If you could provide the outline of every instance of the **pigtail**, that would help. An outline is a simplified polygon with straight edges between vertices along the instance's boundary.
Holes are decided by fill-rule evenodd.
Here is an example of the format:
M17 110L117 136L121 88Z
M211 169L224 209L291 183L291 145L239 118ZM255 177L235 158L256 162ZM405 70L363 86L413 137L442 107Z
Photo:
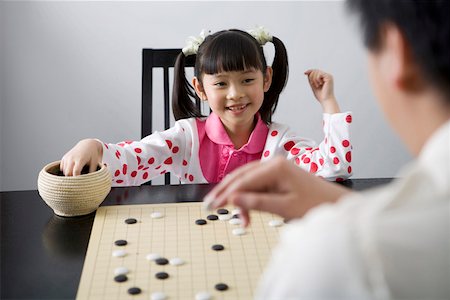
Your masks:
M200 110L194 103L193 98L198 104L200 100L195 92L194 88L191 85L186 78L185 71L185 55L181 51L176 60L174 68L174 79L172 95L172 108L175 119L176 120L194 117L202 117Z
M273 74L271 87L269 89L265 94L265 100L260 110L261 117L268 123L271 123L271 119L276 109L278 102L279 96L286 84L288 79L288 60L287 51L282 41L276 37L272 37L272 42L274 46L275 50L274 60L272 64Z

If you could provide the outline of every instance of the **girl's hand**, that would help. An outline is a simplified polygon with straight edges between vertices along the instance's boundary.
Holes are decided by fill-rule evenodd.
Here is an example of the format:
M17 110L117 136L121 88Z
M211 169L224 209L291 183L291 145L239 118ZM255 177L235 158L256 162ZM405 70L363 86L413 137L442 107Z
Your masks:
M102 161L103 150L102 146L100 142L94 139L86 139L79 142L69 151L65 154L61 160L60 166L60 170L64 173L65 176L75 176L80 175L82 170L85 165L89 165L89 173L94 172Z
M309 69L303 73L308 76L309 82L314 95L321 105L325 113L329 113L331 114L340 112L338 104L334 95L333 79L332 75L317 69Z
M290 161L280 157L264 162L251 162L239 168L227 176L204 197L204 206L209 209L213 209L230 204L239 207L241 211L240 215L246 227L249 223L249 211L254 209L277 214L287 219L302 217L309 209L326 202L335 202L343 195L351 191L339 185L328 182L297 167Z

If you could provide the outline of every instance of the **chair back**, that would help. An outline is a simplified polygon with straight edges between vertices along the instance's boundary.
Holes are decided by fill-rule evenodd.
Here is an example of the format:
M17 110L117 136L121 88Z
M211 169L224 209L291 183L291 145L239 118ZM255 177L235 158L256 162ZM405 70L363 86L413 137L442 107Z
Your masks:
M142 56L142 91L141 124L141 138L150 135L152 132L153 96L153 68L163 68L163 82L164 104L164 112L163 116L164 124L164 129L168 129L170 126L170 118L171 114L170 109L169 70L173 68L177 57L181 51L181 49L147 49L143 49ZM194 56L188 56L185 60L185 67L194 67L195 63ZM165 184L170 184L170 175L168 172L165 176ZM196 106L200 106L198 102Z

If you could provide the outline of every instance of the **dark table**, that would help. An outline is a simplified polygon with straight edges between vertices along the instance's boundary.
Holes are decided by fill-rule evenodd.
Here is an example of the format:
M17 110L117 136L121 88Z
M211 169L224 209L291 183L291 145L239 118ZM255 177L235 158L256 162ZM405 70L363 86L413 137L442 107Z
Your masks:
M43 201L36 190L27 191L0 192L1 229L0 294L0 299L74 299L76 295L95 213L86 216L71 218L65 218L54 215L52 211ZM185 185L147 186L122 188L113 188L102 205L115 205L157 203L190 202L201 201L203 197L214 185L201 184ZM392 179L356 179L344 181L342 184L356 190L362 190L389 182Z

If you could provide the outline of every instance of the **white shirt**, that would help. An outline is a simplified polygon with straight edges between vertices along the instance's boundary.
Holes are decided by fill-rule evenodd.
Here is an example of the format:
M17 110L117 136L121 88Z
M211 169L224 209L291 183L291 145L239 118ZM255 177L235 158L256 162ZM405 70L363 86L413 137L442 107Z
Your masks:
M417 160L402 172L399 179L386 186L345 197L335 204L322 205L312 210L301 219L292 222L285 227L281 235L279 243L260 282L257 292L257 299L283 300L294 299L450 299L450 120L436 132L428 141Z

